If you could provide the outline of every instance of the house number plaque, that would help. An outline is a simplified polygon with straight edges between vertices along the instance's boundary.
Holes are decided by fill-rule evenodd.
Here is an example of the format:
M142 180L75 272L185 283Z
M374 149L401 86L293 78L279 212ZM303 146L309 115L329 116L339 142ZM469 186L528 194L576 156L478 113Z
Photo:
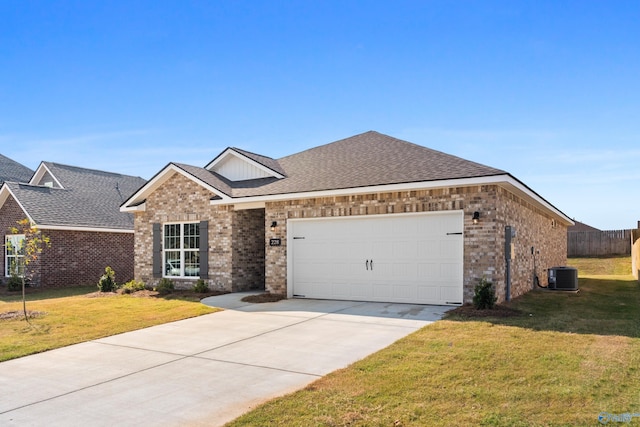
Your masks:
M269 241L269 245L272 246L281 246L281 239L279 238L271 238Z

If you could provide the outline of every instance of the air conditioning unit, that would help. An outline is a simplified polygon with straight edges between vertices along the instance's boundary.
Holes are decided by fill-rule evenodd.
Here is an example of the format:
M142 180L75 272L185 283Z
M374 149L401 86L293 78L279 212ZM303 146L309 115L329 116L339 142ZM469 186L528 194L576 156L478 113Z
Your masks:
M553 267L548 269L548 289L561 290L578 290L578 272L576 268L570 267Z

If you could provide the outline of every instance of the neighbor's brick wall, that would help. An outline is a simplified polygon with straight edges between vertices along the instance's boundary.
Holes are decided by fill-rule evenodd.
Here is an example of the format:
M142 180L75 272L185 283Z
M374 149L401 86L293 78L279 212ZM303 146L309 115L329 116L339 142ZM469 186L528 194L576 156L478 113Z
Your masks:
M518 197L495 185L440 189L307 199L266 203L265 228L273 221L278 221L278 229L274 232L267 231L268 238L277 237L282 238L282 247L266 247L265 286L268 291L276 293L287 293L287 275L286 218L313 218L339 216L368 215L455 210L464 210L464 302L471 302L474 287L478 280L485 277L494 283L500 300L504 299L505 280L504 239L504 225L515 225L519 235L514 241L516 248L516 259L512 264L512 283L511 296L515 297L531 289L533 269L533 259L530 253L530 246L541 248L538 263L538 276L546 281L546 268L555 265L563 265L566 261L566 227L557 224L555 229L549 216ZM473 211L481 212L480 224L472 224Z
M52 287L63 287L67 286L97 284L108 265L116 272L116 281L121 284L133 279L134 270L133 265L133 251L134 237L133 233L123 233L83 231L51 230L43 230L43 234L49 237L51 245L42 252L41 259L41 281L43 286Z
M134 238L133 233L109 233L81 231L51 230L45 229L41 232L50 238L50 247L44 249L38 261L29 267L33 271L32 282L35 286L58 287L82 285L97 283L106 266L111 266L115 271L119 282L125 282L133 278L133 246ZM4 236L9 233L10 227L17 226L16 222L26 216L14 199L10 196L0 210L0 226L2 242L4 246ZM3 245L0 263L2 276L4 272L4 247Z
M9 234L14 234L9 230L13 227L18 227L17 221L24 219L26 215L12 196L9 196L3 205L0 209L0 236L2 249L0 255L0 277L4 278L5 270L5 236ZM37 273L34 282L39 282L39 276Z
M225 207L214 209L208 204L213 194L185 177L176 173L146 199L146 212L135 212L135 243L134 247L135 259L135 278L151 286L156 285L160 279L153 277L153 223L163 224L167 222L209 221L209 277L206 281L211 289L231 290L231 266L232 218L229 208ZM172 278L177 287L191 287L196 279L181 280Z

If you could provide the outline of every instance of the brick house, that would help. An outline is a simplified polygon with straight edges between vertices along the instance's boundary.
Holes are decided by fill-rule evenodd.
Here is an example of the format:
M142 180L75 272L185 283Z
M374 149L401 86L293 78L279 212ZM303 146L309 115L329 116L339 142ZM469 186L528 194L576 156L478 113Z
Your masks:
M127 200L120 209L135 214L135 277L149 284L168 276L178 285L189 286L200 277L212 287L230 291L261 289L291 297L453 305L471 301L475 284L483 277L494 283L500 301L532 290L534 268L532 248L536 251L538 275L545 278L545 268L566 264L566 235L572 220L508 172L506 172L371 131L275 160L236 148L228 148L204 167L170 163Z
M37 265L32 265L32 282L38 286L56 287L97 283L106 266L111 266L116 271L116 278L120 283L133 279L133 215L119 211L120 204L147 181L141 178L47 162L42 162L27 182L5 181L0 189L0 228L3 241L3 255L0 261L2 276L10 277L12 261L19 260L21 255L12 249L18 247L22 236L11 234L10 229L17 226L16 221L27 218L50 239L51 245L43 251Z

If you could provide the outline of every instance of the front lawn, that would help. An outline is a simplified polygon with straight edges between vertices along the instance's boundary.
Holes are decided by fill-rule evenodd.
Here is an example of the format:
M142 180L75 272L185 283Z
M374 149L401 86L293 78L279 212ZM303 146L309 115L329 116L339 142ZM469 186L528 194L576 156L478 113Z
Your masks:
M556 426L599 425L598 416L613 421L631 417L633 423L640 423L632 414L640 414L640 287L629 273L620 274L620 264L630 263L630 258L619 260L569 260L569 264L579 268L579 294L545 291L532 292L512 302L508 307L521 311L519 316L476 318L453 316L424 328L377 353L315 382L303 390L269 402L229 424L233 426L440 426Z
M27 310L42 313L26 323L21 315L8 320L0 320L0 361L6 360L85 341L218 311L200 303L197 299L152 296L105 294L96 293L96 286L46 290L31 290L27 297ZM0 296L0 314L15 311L22 311L21 296L4 292Z

